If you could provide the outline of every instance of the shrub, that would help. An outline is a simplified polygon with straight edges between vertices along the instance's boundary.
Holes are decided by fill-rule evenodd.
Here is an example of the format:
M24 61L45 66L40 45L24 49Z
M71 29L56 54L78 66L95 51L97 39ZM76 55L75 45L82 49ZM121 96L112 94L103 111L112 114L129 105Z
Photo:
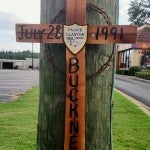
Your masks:
M140 72L136 72L135 76L139 78L146 79L146 80L150 80L150 71L144 71Z
M128 70L118 70L117 69L116 74L127 75L128 75Z
M142 70L137 66L132 66L131 68L130 66L129 72L128 72L130 76L135 76L135 75L136 72L140 72Z

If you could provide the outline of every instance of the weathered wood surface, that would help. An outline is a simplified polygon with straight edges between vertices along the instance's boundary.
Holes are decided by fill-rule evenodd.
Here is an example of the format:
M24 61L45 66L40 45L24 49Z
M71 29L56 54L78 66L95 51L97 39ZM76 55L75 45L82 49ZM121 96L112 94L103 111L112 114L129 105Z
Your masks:
M88 28L88 37L87 44L101 44L120 43L134 43L136 42L137 34L137 26L123 25L89 25ZM18 42L22 42L41 43L64 43L63 38L63 25L59 24L16 24L16 41Z
M121 43L134 43L136 42L137 34L137 26L123 25L100 25L102 26L94 25L90 25L88 29L88 37L87 44L104 44Z
M113 45L112 45L106 44L108 45L87 45L86 50L86 74L87 78L86 83L87 84L86 89L86 145L86 149L89 150L111 150L112 148L112 129L111 125L112 109L113 83L114 81L115 59L115 51L116 49L113 50ZM90 0L87 2L91 2L100 8L102 8L109 17L111 21L112 24L117 24L118 16L118 9L119 5L118 4L118 0ZM97 24L106 25L106 22L104 18L96 12L92 10L89 10L87 16L88 14L87 20L87 24ZM96 73L96 75L93 74Z
M85 102L85 90L86 86L85 79L85 47L83 47L83 48L77 55L73 55L67 48L66 51L66 100L66 106L65 127L65 136L64 143L65 141L64 150L78 149L76 150L85 150L85 109L86 111ZM69 25L75 24L84 25L86 24L86 0L67 0L66 9L66 24ZM73 99L77 99L74 102L70 100L72 99L68 96L72 88L74 92L75 91L73 95ZM76 87L70 86L69 79L71 75L74 84L75 83L76 83ZM71 67L70 69L73 68L72 73L69 70L69 61L72 59L74 66L70 66ZM70 117L70 111L74 108L75 108L77 107L76 111L72 111L72 115ZM79 82L76 82L76 78L77 80ZM72 109L70 108L71 106L72 104ZM69 123L73 123L72 125Z
M112 139L111 132L112 134L111 119L112 114L111 110L112 102L113 85L115 61L115 55L112 45L87 45L85 53L86 53L86 106L86 113L85 150L111 150L112 144ZM61 44L49 44L48 49L46 54L45 52L46 48L44 44L41 44L40 63L40 98L39 107L38 128L37 149L42 150L40 149L47 150L49 149L54 150L60 150L64 148L65 109L65 90L66 80L65 76L66 68L66 61L65 46ZM53 19L60 10L65 7L65 0L41 0L41 24L51 23ZM88 0L88 2L91 2L104 10L110 18L112 24L116 24L118 17L118 0ZM97 24L106 25L105 19L96 12L90 8L87 13L87 24ZM56 23L59 24L65 23L65 14L57 19ZM96 73L96 75L92 74Z
M66 61L65 46L61 44L48 44L50 45L41 44L40 53L40 96L39 109L38 122L37 145L37 149L40 150L62 150L64 147L64 131L65 125L65 90L66 80L65 75L66 67ZM50 23L54 20L53 19L61 9L65 7L65 0L42 0L41 3L41 23L44 24ZM60 24L65 23L65 17L64 15L57 19L56 23Z
M60 24L16 24L16 41L19 42L23 42L40 43L63 43L63 26Z

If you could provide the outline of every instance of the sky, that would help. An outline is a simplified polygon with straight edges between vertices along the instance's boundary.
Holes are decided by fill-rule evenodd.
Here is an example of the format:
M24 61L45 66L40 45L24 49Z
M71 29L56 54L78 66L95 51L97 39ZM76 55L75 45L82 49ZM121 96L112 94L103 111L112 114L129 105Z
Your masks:
M15 31L15 24L18 23L35 23L39 24L40 22L40 0L0 0L1 4L0 5L0 51L4 50L19 51L28 50L32 50L32 44L30 43L20 43L16 42ZM127 11L131 0L119 0L120 5L119 6L120 10L119 17L119 24L123 24L126 25L130 24L128 21L128 16ZM33 45L33 49L35 52L39 52L39 44L34 43Z

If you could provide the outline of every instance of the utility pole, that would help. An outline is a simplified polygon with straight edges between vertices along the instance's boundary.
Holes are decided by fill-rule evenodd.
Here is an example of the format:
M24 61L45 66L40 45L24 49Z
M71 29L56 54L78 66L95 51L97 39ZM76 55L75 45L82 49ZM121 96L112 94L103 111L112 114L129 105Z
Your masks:
M87 45L86 48L86 124L85 129L86 133L85 138L85 149L88 150L96 149L97 150L110 150L112 147L112 140L111 136L112 132L111 122L112 112L112 104L113 84L114 80L115 58L115 46L110 45ZM42 43L41 48L40 56L41 61L40 72L40 99L39 108L38 131L38 144L37 149L41 149L46 150L50 149L53 150L62 150L64 146L65 112L65 86L66 82L65 73L65 45L52 45L46 46ZM107 20L99 13L101 8L109 16L111 24L115 24L118 17L118 0L90 0L90 3L95 4L94 6L89 4L87 8L87 24L102 24L107 25ZM66 7L66 1L62 0L48 0L46 1L41 1L41 23L51 23L56 16L57 18L54 24L58 23L65 24L65 11L59 12L62 9ZM58 12L60 14L57 16Z
M34 64L33 51L33 42L32 44L32 71L34 68Z

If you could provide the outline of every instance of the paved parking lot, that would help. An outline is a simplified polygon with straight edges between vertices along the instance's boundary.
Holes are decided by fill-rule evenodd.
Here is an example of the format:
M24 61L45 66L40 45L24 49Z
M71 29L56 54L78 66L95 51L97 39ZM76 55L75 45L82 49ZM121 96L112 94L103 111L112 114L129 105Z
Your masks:
M39 71L37 70L0 70L0 102L6 102L14 100L16 97L17 96L24 93L26 91L34 86L39 84Z

